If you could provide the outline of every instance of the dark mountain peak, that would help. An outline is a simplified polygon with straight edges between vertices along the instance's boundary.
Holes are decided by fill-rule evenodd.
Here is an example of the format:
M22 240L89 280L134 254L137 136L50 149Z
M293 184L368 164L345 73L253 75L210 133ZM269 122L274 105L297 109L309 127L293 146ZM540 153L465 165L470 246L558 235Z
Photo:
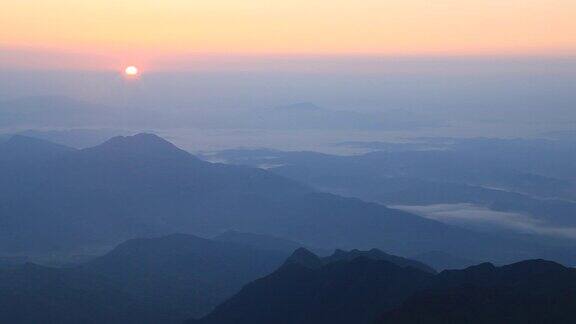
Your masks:
M169 147L175 147L173 144L160 137L157 135L150 133L140 133L130 136L116 136L110 139L106 142L104 144L112 146L132 146L134 145L152 147L160 147L164 148Z
M566 275L571 276L576 275L576 271L554 262L543 260L527 260L500 267L497 267L490 263L484 263L461 270L448 270L441 272L433 286L438 287L456 287L467 283L479 286L487 286L499 284L517 284L521 283L528 284L533 284L534 280L540 280L543 278L560 278Z
M471 272L482 272L493 271L498 268L493 264L488 262L485 262L480 264L466 268L464 271Z
M490 275L494 273L498 269L493 263L486 262L477 265L471 266L461 270L445 270L440 273L439 277L440 279L445 278L453 278L457 277L459 278L482 277Z
M383 252L383 251L376 248L373 248L363 253L368 256L379 257L390 256L390 254ZM354 250L351 252L360 253L360 251L356 250Z
M290 264L299 264L311 269L317 269L330 264L340 262L351 262L360 259L364 259L376 261L386 261L400 267L410 267L430 273L437 273L434 269L423 263L397 256L391 255L377 249L372 249L367 251L355 250L347 251L336 249L332 255L322 258L305 248L299 248L286 260L285 265Z
M324 263L323 263L322 259L307 249L305 248L299 248L294 251L290 257L286 260L285 265L292 264L298 264L311 269L316 269L322 267Z
M354 249L348 252L338 249L330 256L323 259L324 263L329 263L341 261L351 261L360 258L364 258L374 260L387 261L392 263L401 267L412 267L426 272L433 273L437 272L433 268L421 262L397 256L386 253L378 249L375 248L365 251Z
M335 249L334 253L331 256L331 257L340 258L345 256L348 255L349 252L345 251L341 249ZM355 251L357 250L352 250Z
M428 323L571 323L576 315L576 271L553 262L541 260L528 260L500 267L485 263L462 270L451 270L443 272L432 280L428 286L409 298L397 309L384 313L379 323L383 324L412 323L421 323L423 318Z
M239 324L290 323L312 324L321 323L355 323L364 324L373 323L381 311L390 309L398 305L415 291L423 286L434 275L414 268L406 269L385 260L376 260L361 256L353 259L321 265L321 260L306 249L297 249L291 259L317 262L315 268L300 266L293 263L287 264L270 275L246 285L238 294L219 306L209 315L199 320L187 322L203 324Z
M170 142L154 134L146 133L141 133L131 136L117 136L110 139L102 144L85 150L91 151L120 153L138 155L165 157L171 157L175 156L180 157L193 157L190 154L180 149Z
M540 259L533 259L519 262L505 266L501 268L503 271L507 271L515 275L521 276L532 275L544 274L562 271L569 269L558 263L551 261Z

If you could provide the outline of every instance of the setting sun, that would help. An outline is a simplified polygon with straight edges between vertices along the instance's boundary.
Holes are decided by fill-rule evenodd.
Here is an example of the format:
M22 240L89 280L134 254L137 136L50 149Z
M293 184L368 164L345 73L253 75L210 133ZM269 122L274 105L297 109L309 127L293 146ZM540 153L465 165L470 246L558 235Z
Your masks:
M124 71L125 75L132 77L138 76L139 74L139 69L135 66L127 66Z

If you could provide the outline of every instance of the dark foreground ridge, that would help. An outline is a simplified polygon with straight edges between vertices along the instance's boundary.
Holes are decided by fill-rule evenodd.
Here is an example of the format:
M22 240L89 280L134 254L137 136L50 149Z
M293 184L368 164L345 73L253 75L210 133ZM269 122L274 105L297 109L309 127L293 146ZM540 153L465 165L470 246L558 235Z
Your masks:
M314 259L312 253L302 250L297 253L277 271L244 287L242 291L218 307L209 315L199 320L190 320L188 324L260 324L271 323L294 324L328 324L339 323L402 324L471 323L475 324L506 323L540 323L565 324L572 323L576 315L576 271L553 262L538 260L525 261L501 267L486 263L461 270L448 270L436 275L410 267L402 267L387 261L376 260L361 256L350 261L342 260L320 265L321 258Z
M334 324L357 323L361 324L512 323L571 323L576 313L576 271L553 262L541 260L531 260L500 267L485 263L462 270L449 270L435 274L419 263L377 251L339 251L328 257L320 257L302 247L287 258L280 251L262 250L244 245L210 240L188 235L177 234L154 239L136 239L125 242L106 255L81 265L67 268L53 268L31 264L0 267L0 323L62 323L66 324L87 323L181 323L187 319L194 324ZM219 304L211 313L202 316Z
M320 258L305 249L298 249L282 267L270 275L245 286L241 292L216 308L214 312L202 319L189 321L190 324L227 324L292 323L296 324L341 323L372 323L383 310L392 309L432 278L433 274L410 266L404 267L378 258L370 259L372 253L346 252L341 251L337 253L338 258Z
M531 260L497 268L487 263L461 270L442 271L430 284L428 288L417 293L406 301L401 307L384 314L377 324L432 324L459 323L486 324L490 323L505 324L537 323L562 324L574 323L576 316L576 271L552 262L541 260Z

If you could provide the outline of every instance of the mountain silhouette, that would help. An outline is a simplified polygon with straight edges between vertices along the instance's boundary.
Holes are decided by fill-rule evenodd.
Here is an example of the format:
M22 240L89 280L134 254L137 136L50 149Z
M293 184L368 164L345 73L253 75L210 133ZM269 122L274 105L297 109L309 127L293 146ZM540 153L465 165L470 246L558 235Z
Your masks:
M572 323L576 315L576 270L562 266L553 262L541 260L529 260L497 268L488 262L462 270L451 270L442 272L428 284L426 289L418 292L404 302L402 306L383 315L378 324L459 323L484 324L493 323L510 323L514 324L527 323L546 323L557 324Z
M190 319L189 324L274 323L290 324L357 323L399 324L470 323L477 324L500 323L556 323L560 324L571 323L576 313L576 270L550 261L540 260L528 260L500 267L484 263L461 270L448 270L435 274L408 266L404 267L384 260L370 259L366 256L350 257L359 253L348 253L348 257L331 261L329 257L321 258L304 249L299 249L274 273L248 284L236 295L220 305L210 314L200 319ZM343 256L346 252L340 250L339 255Z
M100 145L86 149L86 151L95 154L128 155L137 156L141 158L158 158L183 159L193 159L193 156L186 152L178 148L173 144L156 135L148 133L140 133L132 136L117 136L110 139Z
M334 251L332 255L324 257L320 257L305 248L299 248L284 262L288 264L293 263L302 265L312 269L318 268L324 265L340 261L351 261L359 257L375 260L380 260L387 261L402 267L412 267L430 273L437 273L434 269L427 265L421 262L393 255L384 252L377 249L373 249L365 251L361 251L356 249L350 251L346 251L338 249Z
M323 259L325 263L329 263L343 260L348 261L355 259L359 257L363 257L368 258L374 260L380 260L387 261L402 267L412 267L426 272L433 273L437 272L433 268L419 261L414 260L401 257L389 254L377 249L373 249L366 251L362 251L355 249L350 251L336 250L333 255L332 255Z
M252 324L277 323L282 324L361 323L373 323L382 309L391 309L400 303L430 279L434 275L411 267L402 267L387 261L370 259L363 256L350 260L341 260L324 264L308 250L300 249L280 268L270 275L248 284L236 295L216 308L212 313L202 319L189 321L190 324Z
M17 161L20 163L27 159L30 160L38 160L45 161L55 157L62 153L74 150L68 147L43 140L20 135L11 135L6 141L0 142L0 161Z
M300 248L295 250L290 257L286 259L284 265L289 265L293 264L305 267L311 269L318 269L322 267L325 263L323 259L310 251L304 248Z
M245 284L271 272L281 264L287 254L274 251L258 249L232 243L220 242L183 234L175 234L164 237L130 240L121 244L105 255L78 267L84 271L96 274L111 280L126 293L137 300L154 305L155 309L162 314L169 314L171 321L178 322L188 318L204 315L214 307L235 293Z

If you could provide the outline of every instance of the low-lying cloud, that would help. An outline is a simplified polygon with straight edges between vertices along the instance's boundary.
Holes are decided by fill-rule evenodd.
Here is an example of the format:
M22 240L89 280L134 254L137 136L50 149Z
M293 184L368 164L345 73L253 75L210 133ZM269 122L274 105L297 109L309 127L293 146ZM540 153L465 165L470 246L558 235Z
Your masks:
M390 207L414 213L427 218L436 220L448 224L485 231L501 230L527 234L536 234L576 239L576 228L572 227L560 227L550 226L542 221L530 216L518 213L493 211L487 208L466 203L460 203L458 204L438 204L422 206L413 206L399 205Z

